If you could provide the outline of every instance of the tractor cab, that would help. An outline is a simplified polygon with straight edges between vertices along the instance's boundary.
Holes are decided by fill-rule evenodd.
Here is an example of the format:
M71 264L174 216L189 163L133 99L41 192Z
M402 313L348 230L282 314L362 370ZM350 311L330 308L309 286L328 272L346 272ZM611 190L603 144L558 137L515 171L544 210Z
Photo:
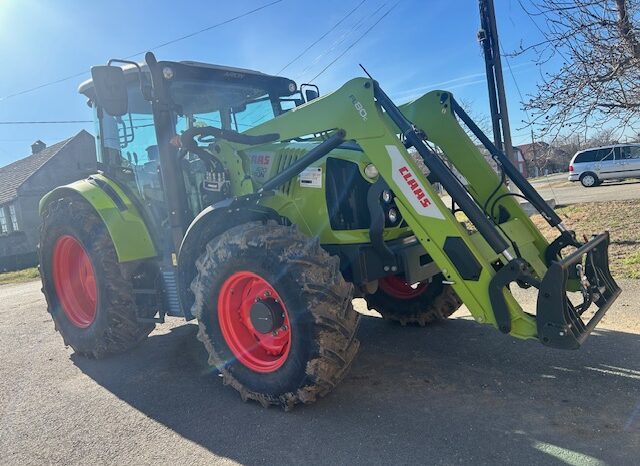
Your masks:
M95 116L98 169L129 191L148 215L149 219L159 227L165 221L168 210L166 188L178 187L179 210L183 213L181 221L183 228L206 206L227 196L225 168L211 165L193 153L181 150L179 136L189 129L200 127L213 127L237 133L241 133L276 117L317 96L317 89L307 88L304 96L293 80L250 70L188 61L180 62L157 62L155 68L161 71L155 82L147 64L128 63L114 77L113 66L93 68L93 78L80 85L79 92L86 96ZM107 85L114 89L114 81L127 91L120 96L119 108L112 107L113 99L100 99L97 94ZM154 102L166 111L153 111ZM108 72L108 76L99 72L105 68Z

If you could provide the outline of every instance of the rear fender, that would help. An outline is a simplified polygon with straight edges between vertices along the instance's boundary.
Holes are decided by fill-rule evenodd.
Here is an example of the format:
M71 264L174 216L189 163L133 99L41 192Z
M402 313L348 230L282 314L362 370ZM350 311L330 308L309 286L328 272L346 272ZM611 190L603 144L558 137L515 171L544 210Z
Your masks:
M72 196L81 196L94 208L104 223L113 242L119 263L152 258L157 256L157 251L147 227L139 211L130 199L116 183L103 175L95 174L86 179L56 188L45 195L40 201L39 208L40 215L49 203L61 198Z
M274 210L260 205L240 207L233 206L234 200L230 199L205 208L191 223L182 241L178 256L178 287L182 309L187 320L195 318L191 313L191 309L194 299L190 286L197 273L196 260L204 252L207 242L231 228L241 224L253 221L263 221L274 220L281 224L287 221Z

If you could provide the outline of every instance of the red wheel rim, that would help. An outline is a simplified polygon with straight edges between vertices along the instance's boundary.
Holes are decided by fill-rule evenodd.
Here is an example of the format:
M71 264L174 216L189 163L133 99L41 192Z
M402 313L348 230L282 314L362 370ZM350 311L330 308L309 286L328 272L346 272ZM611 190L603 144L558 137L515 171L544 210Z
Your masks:
M398 299L406 300L415 298L421 295L425 292L428 285L427 283L419 283L413 286L405 281L402 277L396 276L388 276L378 280L379 287L386 293L391 296Z
M77 239L69 235L59 237L54 246L52 263L53 275L53 280L57 296L63 311L70 322L78 328L88 328L95 320L97 305L97 288L94 270L90 259L86 251Z
M221 332L227 344L238 361L253 371L263 373L274 372L284 364L289 354L291 343L291 328L288 313L280 296L270 283L258 275L248 271L240 271L231 275L222 285L218 300L218 319ZM277 310L282 319L282 324L276 329L267 333L262 333L256 329L252 321L251 314L252 307L259 302L268 305L270 309Z

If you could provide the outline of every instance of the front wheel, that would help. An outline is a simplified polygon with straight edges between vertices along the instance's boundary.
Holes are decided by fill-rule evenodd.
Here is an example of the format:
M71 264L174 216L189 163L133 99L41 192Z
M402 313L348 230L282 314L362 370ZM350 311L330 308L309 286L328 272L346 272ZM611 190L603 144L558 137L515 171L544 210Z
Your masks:
M391 276L380 279L378 283L378 289L375 293L365 296L368 307L379 312L384 319L398 322L402 325L415 324L422 326L435 322L445 320L460 307L461 302L450 285L442 284L443 276L438 274L431 282L423 282L415 284L408 284L402 276Z
M210 241L196 264L198 272L191 286L195 299L192 311L199 321L199 337L209 353L209 363L221 372L224 382L240 392L242 398L256 400L265 406L278 405L288 409L300 402L308 403L328 393L342 378L356 355L359 343L355 337L359 316L352 307L353 286L344 281L340 272L338 259L331 256L320 247L318 240L305 237L294 228L271 223L252 222L235 227Z
M81 198L70 197L50 202L43 211L39 249L40 269L44 292L55 327L61 334L66 345L71 346L76 353L93 358L99 358L131 349L148 336L155 326L151 323L141 323L137 321L135 301L131 284L122 274L113 244L104 223L93 208Z

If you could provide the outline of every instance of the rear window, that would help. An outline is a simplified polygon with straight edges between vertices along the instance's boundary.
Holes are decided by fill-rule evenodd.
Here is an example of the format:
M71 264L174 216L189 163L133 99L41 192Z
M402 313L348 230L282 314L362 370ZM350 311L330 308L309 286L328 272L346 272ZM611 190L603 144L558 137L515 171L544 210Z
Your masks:
M574 161L574 163L580 163L593 162L597 159L596 158L597 151L593 150L595 151L588 151L581 153L577 155Z

